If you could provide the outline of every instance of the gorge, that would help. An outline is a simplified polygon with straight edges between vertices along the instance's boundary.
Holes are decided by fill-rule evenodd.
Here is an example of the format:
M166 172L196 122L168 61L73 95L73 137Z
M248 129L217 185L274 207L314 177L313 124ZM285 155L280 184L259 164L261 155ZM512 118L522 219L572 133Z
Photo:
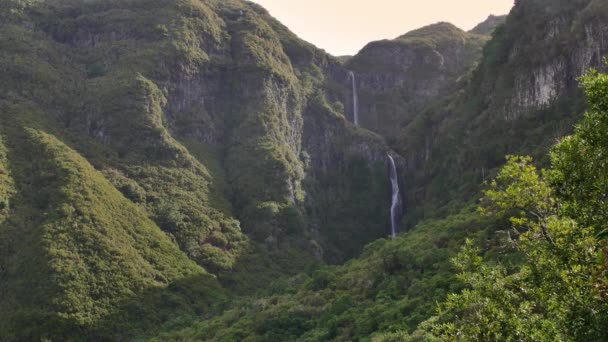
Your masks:
M393 38L369 43L352 57L337 58L298 37L260 6L245 0L0 0L0 341L375 341L500 340L606 340L608 309L605 305L604 226L605 150L603 59L608 53L608 7L604 0L519 0L508 16L492 16L469 32L442 21ZM527 206L523 216L511 208L512 204ZM588 69L598 70L581 79Z

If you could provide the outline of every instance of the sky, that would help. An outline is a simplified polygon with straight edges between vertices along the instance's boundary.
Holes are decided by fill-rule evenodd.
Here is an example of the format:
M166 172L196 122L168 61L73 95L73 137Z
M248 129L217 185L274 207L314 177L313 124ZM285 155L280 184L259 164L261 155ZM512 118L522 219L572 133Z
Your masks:
M251 0L263 6L275 17L288 27L301 38L336 56L355 54L369 42L377 40L394 38L414 29L441 21L447 21L465 30L469 30L492 14L497 15L507 14L513 5L514 0Z

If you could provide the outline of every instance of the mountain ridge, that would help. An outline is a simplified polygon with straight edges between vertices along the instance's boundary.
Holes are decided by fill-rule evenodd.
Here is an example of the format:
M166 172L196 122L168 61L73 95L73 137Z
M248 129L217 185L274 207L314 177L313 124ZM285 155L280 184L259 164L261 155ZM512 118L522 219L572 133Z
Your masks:
M462 287L448 263L468 237L485 243L487 255L506 260L494 234L505 222L479 217L472 205L484 181L495 175L506 153L532 152L539 156L548 151L547 139L566 134L586 105L573 80L588 67L600 67L607 45L602 35L607 9L597 0L549 4L544 0L520 1L506 19L491 17L470 33L444 23L427 26L394 39L370 43L355 56L343 62L297 37L259 5L239 0L30 1L7 0L0 3L0 197L0 291L8 296L0 296L0 339L16 340L33 339L155 339L355 340L397 331L412 332L434 313L436 303ZM395 158L406 211L397 239L388 240L390 194L387 154ZM353 71L360 102L361 126L353 125ZM558 54L564 41L572 52L569 59ZM520 142L514 134L521 131L526 140ZM541 45L544 55L532 54Z

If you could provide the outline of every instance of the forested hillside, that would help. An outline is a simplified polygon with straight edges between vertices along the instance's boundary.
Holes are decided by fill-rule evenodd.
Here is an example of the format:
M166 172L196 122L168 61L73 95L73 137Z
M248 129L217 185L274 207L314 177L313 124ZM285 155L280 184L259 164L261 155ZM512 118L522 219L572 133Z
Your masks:
M389 40L368 43L356 56L336 58L297 37L260 6L245 0L0 0L0 341L154 340L265 341L570 340L597 341L606 339L606 187L605 160L608 83L603 60L608 48L608 6L601 0L520 0L507 17L492 16L468 33L446 22L430 25ZM398 223L396 238L390 238L392 218Z
M484 48L483 57L462 89L443 99L424 111L403 129L395 146L413 167L405 177L415 184L410 201L423 204L415 216L435 216L438 208L441 216L455 204L475 198L483 181L495 176L506 155L518 153L533 155L540 163L548 164L547 152L557 139L572 132L572 127L580 118L586 107L577 79L589 68L604 70L603 60L608 48L605 32L607 9L604 1L552 1L531 0L518 1L503 25L494 32L493 37Z

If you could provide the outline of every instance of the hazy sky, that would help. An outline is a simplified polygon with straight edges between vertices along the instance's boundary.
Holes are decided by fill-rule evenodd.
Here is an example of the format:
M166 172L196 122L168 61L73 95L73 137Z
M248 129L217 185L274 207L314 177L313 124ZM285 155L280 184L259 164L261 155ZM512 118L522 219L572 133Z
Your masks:
M491 14L507 14L513 4L514 0L251 0L262 5L274 16L299 36L334 55L353 55L370 41L394 38L413 29L441 21L450 22L463 29L468 30L484 20Z

